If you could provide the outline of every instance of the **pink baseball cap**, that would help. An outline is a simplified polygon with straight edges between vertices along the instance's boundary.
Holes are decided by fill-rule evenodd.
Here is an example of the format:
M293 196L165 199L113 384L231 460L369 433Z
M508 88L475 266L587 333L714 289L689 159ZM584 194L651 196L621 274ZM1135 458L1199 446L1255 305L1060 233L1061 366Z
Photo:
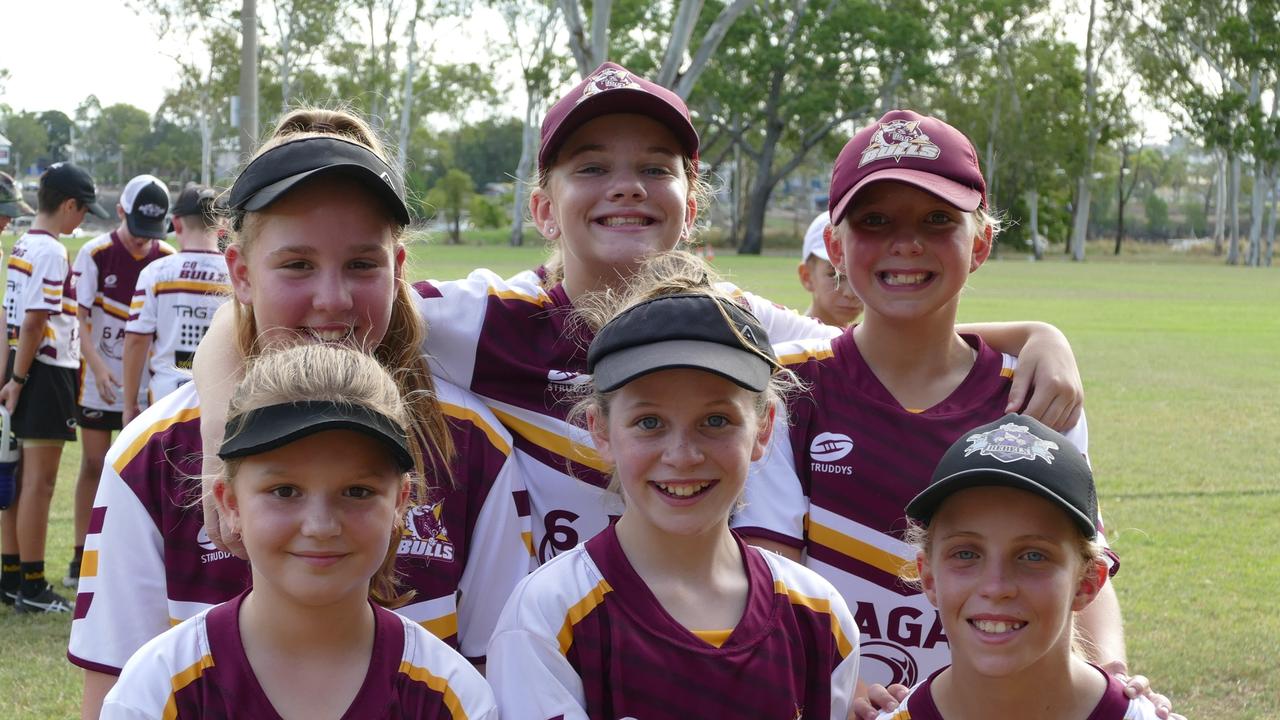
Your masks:
M640 77L615 63L606 62L573 88L548 111L541 126L541 146L538 157L539 171L547 170L561 146L571 133L587 122L603 115L627 113L647 116L664 125L673 133L689 157L696 162L700 140L693 126L687 105L675 92Z
M837 225L842 221L854 196L863 188L875 182L888 180L902 182L924 190L967 212L987 206L986 186L972 142L961 132L943 121L905 110L896 110L887 113L876 122L860 130L842 149L833 168L829 199L829 207L832 224Z

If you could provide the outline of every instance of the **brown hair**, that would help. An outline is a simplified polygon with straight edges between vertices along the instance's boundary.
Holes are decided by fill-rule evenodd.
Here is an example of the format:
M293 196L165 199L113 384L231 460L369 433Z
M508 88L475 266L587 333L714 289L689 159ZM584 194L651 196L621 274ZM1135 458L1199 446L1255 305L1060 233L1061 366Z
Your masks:
M268 352L255 358L247 367L244 377L235 389L228 408L228 424L232 426L243 421L248 411L267 406L305 400L322 400L365 407L395 420L407 433L413 424L412 397L402 397L400 386L380 362L354 348L323 344L305 344ZM404 520L404 508L397 507L385 559L370 580L370 597L385 607L397 607L413 597L412 590L402 592L397 582L395 563ZM410 474L411 498L421 498L424 492L422 476L424 461L421 448L411 442L410 447L416 470ZM230 459L225 462L224 478L228 485L232 484L243 459Z
M391 371L410 407L412 435L425 450L433 475L444 478L444 485L453 486L449 463L453 453L453 445L448 425L436 399L434 383L421 349L426 333L425 324L416 311L409 285L401 278L396 278L390 320L387 331L372 353L383 366ZM355 114L346 111L305 108L288 112L281 118L271 136L255 153L251 161L277 145L309 137L337 137L363 145L390 165L383 146L370 126ZM251 307L237 302L235 308L238 348L249 359L261 350L258 342L260 335ZM246 257L260 231L263 217L271 212L269 207L259 211L246 213L242 226L234 235L234 243ZM395 242L400 242L404 230L397 226Z

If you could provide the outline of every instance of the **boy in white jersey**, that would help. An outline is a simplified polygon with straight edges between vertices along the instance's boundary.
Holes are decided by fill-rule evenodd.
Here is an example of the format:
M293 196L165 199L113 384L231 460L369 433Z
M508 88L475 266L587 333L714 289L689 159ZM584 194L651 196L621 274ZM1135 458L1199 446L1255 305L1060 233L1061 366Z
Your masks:
M802 251L802 260L798 267L798 275L801 284L812 297L811 303L805 314L831 326L843 328L858 320L863 310L863 303L852 290L846 279L832 264L828 256L824 238L832 231L828 212L823 211L811 222L804 235Z
M192 357L217 307L227 299L230 291L226 262L218 246L219 225L215 201L216 191L206 186L190 186L181 193L173 207L172 223L181 251L144 267L137 282L126 328L123 369L124 403L123 418L126 424L141 410L141 387L149 386L151 403L189 381ZM149 360L149 373L145 373Z
M44 574L44 560L50 504L64 442L75 439L75 390L79 353L76 318L66 249L57 239L80 225L89 211L104 219L109 217L99 204L93 179L85 171L69 163L56 163L42 175L38 192L38 212L30 230L18 241L8 262L5 305L10 351L6 356L7 383L0 389L0 400L13 415L14 432L22 441L21 486L16 504L3 512L2 550L4 572L0 579L4 600L20 612L69 612L72 605L49 587ZM20 566L20 576L11 569Z
M110 445L112 433L121 429L123 406L137 401L121 396L121 382L125 329L137 277L146 265L173 252L173 248L161 240L166 234L169 194L163 182L151 175L140 175L127 182L115 211L122 221L117 228L85 244L76 257L73 273L80 325L81 377L78 399L78 423L83 430L81 464L75 492L75 552L64 584L72 588L79 579L84 541L106 451Z

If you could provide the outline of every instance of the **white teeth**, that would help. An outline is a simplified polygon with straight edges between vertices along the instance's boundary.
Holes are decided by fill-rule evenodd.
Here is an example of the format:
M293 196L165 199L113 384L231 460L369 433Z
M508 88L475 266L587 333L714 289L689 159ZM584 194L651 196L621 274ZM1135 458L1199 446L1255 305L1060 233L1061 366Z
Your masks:
M895 286L920 284L927 280L931 274L926 272L916 273L899 273L885 272L882 275L886 284Z
M1025 622L1016 622L1008 623L1000 621L972 620L973 625L982 632L997 634L1002 634L1013 630L1017 630L1025 626Z
M341 330L328 330L322 331L313 329L309 331L317 340L327 343L333 343L342 342L348 339L351 334L350 328Z
M611 216L600 219L600 223L608 227L614 227L628 225L646 225L651 222L649 218L637 216L627 216L623 217L617 216Z
M711 482L671 484L658 483L653 483L663 492L676 497L689 497L700 492L710 486Z

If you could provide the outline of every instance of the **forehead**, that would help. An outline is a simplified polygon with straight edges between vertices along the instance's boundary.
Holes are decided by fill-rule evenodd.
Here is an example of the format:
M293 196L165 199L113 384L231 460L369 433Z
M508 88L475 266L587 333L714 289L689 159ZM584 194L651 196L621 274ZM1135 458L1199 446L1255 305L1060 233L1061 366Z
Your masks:
M877 182L873 182L859 190L851 202L850 209L872 205L892 204L901 206L940 207L959 210L945 200L915 186L894 180L882 180Z
M695 408L718 403L743 404L752 403L756 394L717 374L693 368L674 368L653 372L631 381L614 392L615 404L632 405L651 405L672 408Z
M1027 535L1041 535L1067 542L1074 542L1082 535L1066 512L1050 501L1030 491L1001 486L983 486L959 490L942 501L930 525L930 532L936 536L941 536L948 532L973 532L992 537L1013 537Z
M245 457L240 461L235 474L237 479L246 476L288 476L294 484L313 484L317 486L361 477L400 478L391 450L381 442L363 433L347 430L326 430L302 437L278 448Z
M556 165L587 148L608 152L638 151L645 152L659 152L683 159L685 155L678 140L668 127L647 116L635 114L610 114L594 118L575 130L566 139L557 156Z
M335 248L361 247L373 244L391 246L398 235L398 224L380 199L356 181L340 176L327 176L304 183L262 211L250 213L248 219L256 228L256 240L295 245L322 245Z

